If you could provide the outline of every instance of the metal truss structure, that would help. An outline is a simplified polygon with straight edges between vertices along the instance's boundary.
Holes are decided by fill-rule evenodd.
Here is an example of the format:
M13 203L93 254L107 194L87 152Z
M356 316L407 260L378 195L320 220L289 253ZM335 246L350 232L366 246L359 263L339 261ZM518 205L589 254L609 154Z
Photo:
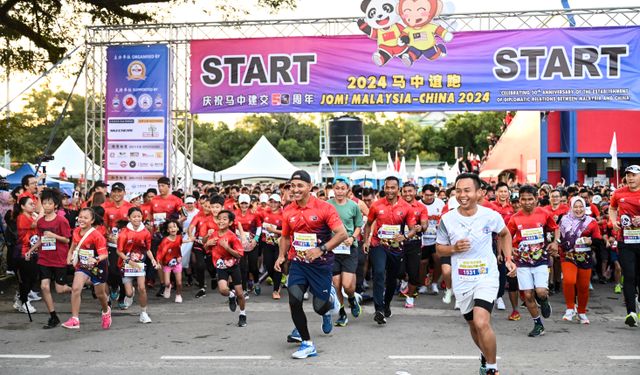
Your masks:
M204 39L256 38L267 37L320 36L354 35L360 33L356 24L356 18L259 20L195 23L130 25L87 27L86 42L88 60L86 74L86 91L85 154L99 166L104 165L104 141L106 78L106 47L110 45L121 45L167 43L172 50L171 79L172 106L170 119L171 135L170 155L171 175L177 186L187 191L192 188L193 142L193 116L190 112L190 70L189 61L191 40ZM477 31L574 27L633 26L640 25L640 7L612 8L476 13L442 15L438 21L453 31ZM85 180L103 179L102 168L93 168L90 163L85 163Z

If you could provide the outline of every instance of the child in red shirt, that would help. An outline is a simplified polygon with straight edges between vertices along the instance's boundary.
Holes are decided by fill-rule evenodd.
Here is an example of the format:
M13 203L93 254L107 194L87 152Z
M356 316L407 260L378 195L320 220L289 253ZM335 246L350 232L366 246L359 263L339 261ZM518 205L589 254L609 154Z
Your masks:
M182 256L181 252L182 238L182 230L177 220L167 220L162 227L162 232L164 237L158 248L157 259L160 264L163 268L165 287L163 297L167 299L171 296L171 287L170 276L173 271L176 283L176 292L175 303L182 303L182 299L181 295L182 289Z

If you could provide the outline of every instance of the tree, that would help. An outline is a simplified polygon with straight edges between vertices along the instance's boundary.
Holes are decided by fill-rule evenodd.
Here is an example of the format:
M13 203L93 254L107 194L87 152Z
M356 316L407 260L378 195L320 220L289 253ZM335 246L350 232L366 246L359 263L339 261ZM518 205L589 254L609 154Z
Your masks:
M68 46L75 44L74 40L82 29L78 26L86 24L87 20L99 24L112 25L124 23L143 23L152 22L157 18L160 5L173 5L177 6L189 0L22 0L0 0L0 36L7 42L0 51L0 65L11 71L25 71L34 72L42 70L47 63L57 63L68 51ZM257 0L258 5L274 10L284 7L294 7L297 0ZM233 0L218 0L214 6L216 10L225 14L236 13L242 8ZM28 47L31 42L36 49Z

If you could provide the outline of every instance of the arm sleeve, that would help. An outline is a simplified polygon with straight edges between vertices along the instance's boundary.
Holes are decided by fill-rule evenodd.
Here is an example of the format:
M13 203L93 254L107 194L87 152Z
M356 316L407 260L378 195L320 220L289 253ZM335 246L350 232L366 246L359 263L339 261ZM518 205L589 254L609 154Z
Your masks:
M495 233L499 233L504 229L505 225L504 221L502 217L498 212L494 211L492 211L492 224L493 232Z
M290 236L290 230L289 223L287 215L286 216L283 212L282 225L282 236Z
M507 227L509 230L512 236L515 236L517 232L517 226L514 219L513 220L513 216L509 221L507 225Z
M364 223L363 222L363 218L362 213L360 209L357 204L354 207L355 215L354 226L355 224L354 228L362 227Z
M151 249L152 239L151 234L146 228L144 229L145 233L145 247L147 251L150 251Z
M367 219L369 223L373 223L376 219L378 210L377 207L377 205L373 204L369 211L369 213Z
M437 244L446 245L451 245L451 242L444 220L441 220L438 226L436 237L436 242Z
M610 206L613 208L617 209L618 207L618 201L617 196L614 192L612 196L611 195Z
M592 221L589 226L590 231L592 239L602 239L602 235L599 226L596 221Z
M104 236L97 233L97 232L93 232L97 234L95 237L95 242L96 252L100 255L107 255L108 253L106 245L106 240Z
M554 219L552 215L545 211L545 212L547 215L546 222L546 226L548 229L549 230L554 230L558 229L558 226Z
M61 218L60 223L60 235L64 237L69 238L71 235L71 229L69 223L65 218Z
M117 250L123 252L127 239L125 235L127 232L126 228L125 230L120 233L118 237L117 244Z

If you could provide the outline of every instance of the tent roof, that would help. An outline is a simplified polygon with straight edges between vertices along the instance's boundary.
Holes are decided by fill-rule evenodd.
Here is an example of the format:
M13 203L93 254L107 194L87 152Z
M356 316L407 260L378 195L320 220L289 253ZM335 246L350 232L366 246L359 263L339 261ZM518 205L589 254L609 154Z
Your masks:
M14 172L10 170L2 167L0 167L0 176L6 177L7 176L13 173Z
M54 158L55 159L44 164L47 168L47 174L56 177L58 176L63 167L65 167L66 173L69 177L79 178L80 174L84 174L84 160L86 159L88 163L93 164L93 160L92 162L70 136L68 136L53 154ZM94 170L98 170L97 165Z
M199 166L194 163L192 167L192 179L195 180L209 182L214 182L214 176L215 172L211 171ZM178 151L178 163L184 163L184 158L185 160L184 154L180 151Z
M262 136L249 152L235 165L216 174L216 180L221 182L226 181L265 177L266 178L288 179L297 168L281 155L273 145L269 142L265 136Z
M22 177L28 174L32 174L35 175L35 170L34 166L28 163L24 163L21 167L12 174L7 176L7 180L12 188L20 185L21 183ZM74 188L74 184L70 182L62 181L53 178L47 177L46 184L48 187L57 188L70 195L72 194Z

